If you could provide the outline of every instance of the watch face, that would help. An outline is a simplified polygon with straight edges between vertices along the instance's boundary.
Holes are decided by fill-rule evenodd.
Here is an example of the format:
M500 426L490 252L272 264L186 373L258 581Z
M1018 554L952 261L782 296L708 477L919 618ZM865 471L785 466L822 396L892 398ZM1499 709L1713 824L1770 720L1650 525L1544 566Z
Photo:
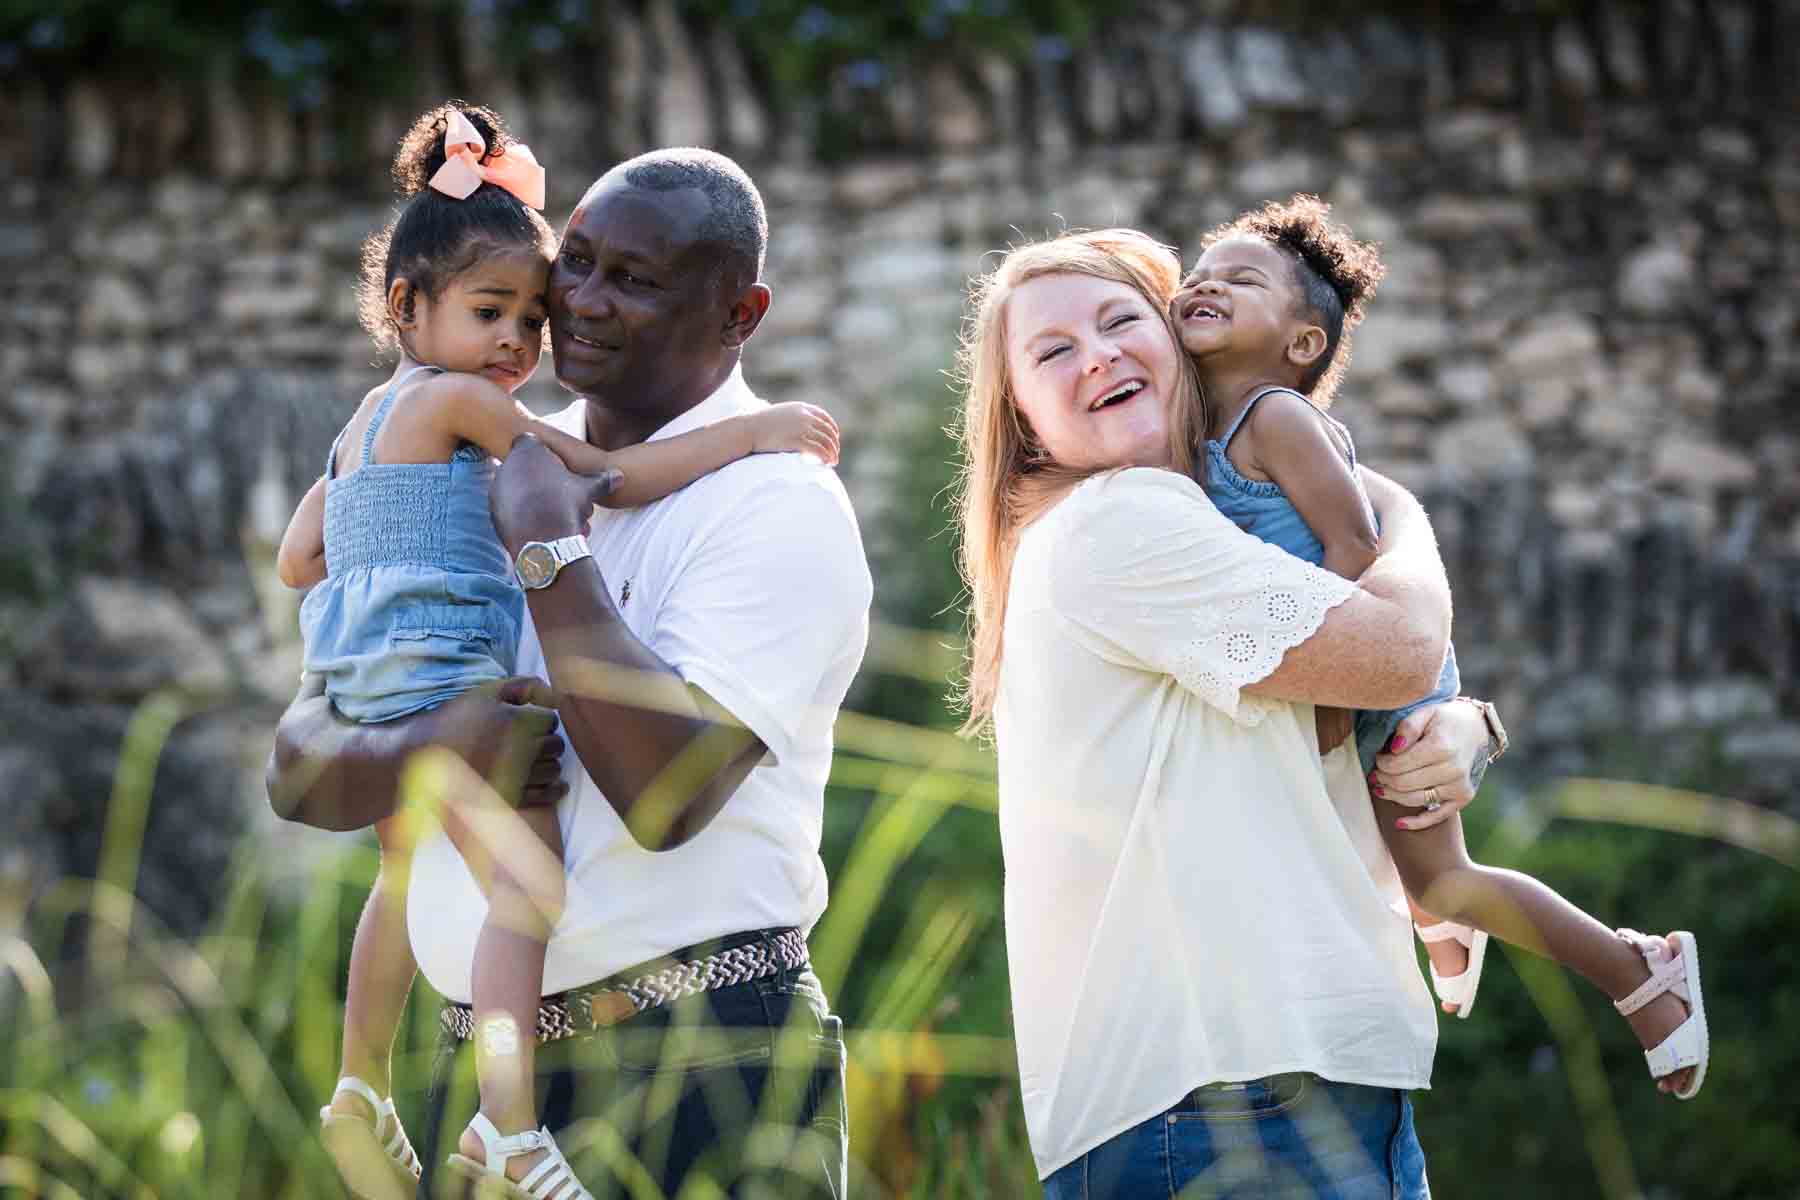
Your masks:
M527 590L545 587L556 575L556 562L552 550L544 543L534 542L521 549L516 561L516 572L520 585Z

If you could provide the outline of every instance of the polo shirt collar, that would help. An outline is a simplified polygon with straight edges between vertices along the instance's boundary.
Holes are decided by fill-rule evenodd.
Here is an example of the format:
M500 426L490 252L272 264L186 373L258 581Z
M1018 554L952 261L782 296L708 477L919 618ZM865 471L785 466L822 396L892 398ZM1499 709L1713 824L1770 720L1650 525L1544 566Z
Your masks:
M673 419L645 440L655 441L673 437L704 427L752 407L755 397L744 380L740 362L708 398Z
M646 441L662 440L706 426L757 406L757 399L744 380L740 362L708 398L675 418L649 436ZM586 440L586 399L578 396L575 401L548 420L575 438Z

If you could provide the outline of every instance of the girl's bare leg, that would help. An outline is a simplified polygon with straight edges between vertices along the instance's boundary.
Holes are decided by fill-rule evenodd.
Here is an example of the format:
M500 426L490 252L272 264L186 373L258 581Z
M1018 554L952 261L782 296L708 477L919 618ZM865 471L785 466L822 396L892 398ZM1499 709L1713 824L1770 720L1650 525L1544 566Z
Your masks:
M1438 975L1447 979L1461 974L1468 968L1470 949L1455 940L1425 943L1426 953ZM1424 910L1408 891L1406 899L1413 923L1422 929L1442 923L1442 919ZM1453 1014L1458 1011L1458 1005L1442 1000L1440 1005L1446 1013Z
M381 1096L391 1095L391 1049L416 970L406 925L406 894L410 870L410 847L399 844L400 818L392 818L374 826L381 845L381 866L357 926L351 953L347 993L341 1075L353 1075L367 1082ZM361 1116L373 1123L377 1115L363 1099L347 1091L331 1098L332 1112Z
M564 893L561 835L554 807L526 809L515 814L524 823L502 822L514 836L528 829L542 844L535 853L509 854L505 847L490 847L492 870L488 884L489 912L475 947L472 984L480 1110L503 1135L537 1128L535 1097L536 1018L540 1001L547 939L561 911ZM540 1151L508 1160L507 1174L516 1181L529 1172L547 1153ZM472 1130L464 1129L458 1152L477 1162L485 1161L484 1146Z
M1393 856L1406 889L1424 910L1445 920L1476 927L1511 944L1549 958L1577 972L1616 1001L1627 996L1650 976L1640 953L1609 929L1537 880L1519 872L1480 865L1469 860L1459 816L1425 830L1409 831L1395 828L1395 821L1416 811L1372 797L1385 842ZM1641 1044L1648 1049L1660 1043L1688 1017L1686 1004L1667 992L1626 1018ZM1693 1071L1690 1067L1657 1081L1660 1090L1669 1091L1685 1086Z

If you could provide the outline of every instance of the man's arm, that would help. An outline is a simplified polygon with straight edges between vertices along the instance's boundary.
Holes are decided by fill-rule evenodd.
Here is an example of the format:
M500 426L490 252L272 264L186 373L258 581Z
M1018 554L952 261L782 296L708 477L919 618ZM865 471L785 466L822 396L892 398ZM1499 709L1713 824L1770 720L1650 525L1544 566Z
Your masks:
M675 669L635 636L620 617L598 565L590 557L564 568L549 587L526 592L551 681L557 689L563 729L587 771L639 844L658 851L683 844L707 825L767 750L760 738L680 677ZM494 483L491 500L497 530L512 555L528 541L550 541L579 531L604 492L593 480L570 473L551 451L532 436L515 442Z
M670 849L687 841L707 825L767 751L763 742L697 688L691 688L669 664L634 636L614 607L607 583L591 558L566 567L549 587L527 593L550 678L558 690L561 724L584 767L640 845L653 850Z
M447 747L462 756L479 775L503 785L503 795L521 795L521 806L553 803L569 790L560 777L559 760L563 744L556 732L555 713L529 705L543 698L528 679L511 679L496 687L478 689L432 710L390 722L359 724L343 720L334 711L319 676L308 676L280 721L264 776L272 809L279 817L328 830L358 830L393 815L399 806L401 776L412 753L431 745Z

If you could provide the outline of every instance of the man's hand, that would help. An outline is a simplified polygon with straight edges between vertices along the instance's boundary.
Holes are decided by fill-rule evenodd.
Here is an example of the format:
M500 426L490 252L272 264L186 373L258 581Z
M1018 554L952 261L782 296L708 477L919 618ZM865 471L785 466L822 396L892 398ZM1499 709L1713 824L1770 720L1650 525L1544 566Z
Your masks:
M621 476L616 470L595 478L572 473L544 443L530 434L522 434L513 444L494 481L490 496L490 508L498 536L514 557L527 541L550 541L585 529L595 505L617 488Z
M563 780L560 763L564 742L559 733L554 694L541 679L514 677L471 690L433 711L429 741L452 750L505 798L523 808L552 805L569 793L569 785Z
M1489 735L1482 713L1474 705L1453 701L1422 708L1403 718L1385 752L1376 757L1376 765L1369 777L1372 794L1403 806L1423 809L1435 800L1440 806L1399 820L1402 830L1423 830L1449 819L1472 801L1488 763Z

